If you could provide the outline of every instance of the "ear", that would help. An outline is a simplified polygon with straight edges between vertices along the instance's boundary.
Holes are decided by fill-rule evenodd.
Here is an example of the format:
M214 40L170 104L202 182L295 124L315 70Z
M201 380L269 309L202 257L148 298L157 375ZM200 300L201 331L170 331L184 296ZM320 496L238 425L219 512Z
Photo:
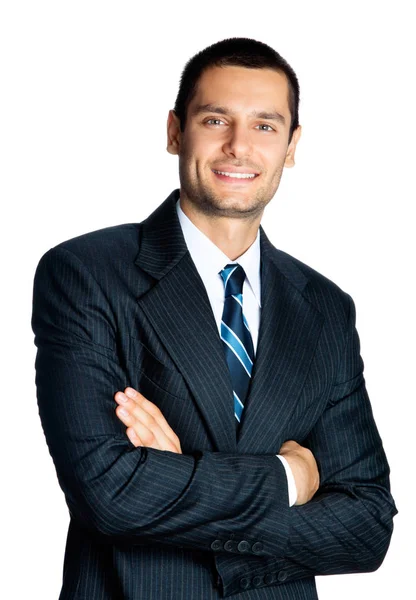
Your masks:
M167 124L167 151L172 154L175 155L179 154L181 132L180 127L180 123L179 119L174 110L170 110L168 115Z
M301 135L301 127L300 125L293 131L292 138L288 147L285 160L284 166L289 168L295 166L295 155L296 147Z

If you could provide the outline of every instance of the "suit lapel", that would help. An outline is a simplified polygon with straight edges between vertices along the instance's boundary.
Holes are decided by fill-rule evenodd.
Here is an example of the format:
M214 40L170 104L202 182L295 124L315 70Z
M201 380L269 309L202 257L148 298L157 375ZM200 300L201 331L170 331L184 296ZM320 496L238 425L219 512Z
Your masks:
M279 448L273 448L273 442L280 439L280 434L290 419L308 372L323 325L323 316L305 298L301 293L307 282L306 277L289 257L272 246L261 229L261 257L262 309L258 345L250 391L246 402L238 438L238 451L244 453L265 453L273 451L278 452Z
M176 212L175 203L178 197L176 191L143 223L141 247L135 263L158 281L138 299L139 304L172 359L187 382L211 437L214 448L223 451L233 452L236 448L236 440L231 381L210 303L203 283L187 250Z

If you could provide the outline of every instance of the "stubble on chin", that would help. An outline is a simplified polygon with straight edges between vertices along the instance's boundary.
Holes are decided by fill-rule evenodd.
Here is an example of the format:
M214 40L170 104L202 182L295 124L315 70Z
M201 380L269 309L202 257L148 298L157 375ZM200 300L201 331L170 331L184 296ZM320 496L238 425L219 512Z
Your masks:
M199 181L194 181L180 168L181 196L185 196L186 200L199 212L210 217L222 217L246 219L254 219L261 215L270 198L265 198L261 192L258 192L251 197L245 199L227 194L221 195Z
M221 217L247 219L253 219L259 216L263 211L266 203L254 197L244 201L231 197L221 197L216 194L205 191L196 198L199 210L206 215L213 217Z

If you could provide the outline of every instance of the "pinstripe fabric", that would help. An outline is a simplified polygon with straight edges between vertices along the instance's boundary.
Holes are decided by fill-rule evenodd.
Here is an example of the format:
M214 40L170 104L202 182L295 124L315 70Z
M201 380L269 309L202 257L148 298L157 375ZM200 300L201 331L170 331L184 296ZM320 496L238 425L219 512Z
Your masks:
M47 441L71 515L60 600L169 599L181 600L217 598L315 600L314 575L373 570L381 564L389 543L395 506L389 491L388 466L366 394L352 300L335 285L305 265L272 247L261 230L262 266L262 312L256 360L242 423L236 439L231 380L206 291L186 248L175 212L176 192L142 224L115 227L82 236L52 249L41 260L35 278L33 325L37 347L36 376L39 411ZM114 392L130 384L158 405L182 442L183 455L132 447L115 412ZM289 509L284 468L274 455L288 438L309 446L319 462L322 486L313 500L304 506Z

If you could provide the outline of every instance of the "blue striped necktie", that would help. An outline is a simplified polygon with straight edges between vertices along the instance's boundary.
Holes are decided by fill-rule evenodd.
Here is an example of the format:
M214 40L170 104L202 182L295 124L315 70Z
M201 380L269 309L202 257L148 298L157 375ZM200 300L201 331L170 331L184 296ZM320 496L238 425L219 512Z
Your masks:
M246 320L243 313L243 298L242 291L245 273L241 265L235 263L226 265L220 273L225 287L225 299L221 325L221 336L233 386L234 400L234 411L236 419L240 422L251 379L254 357L254 349L251 334Z

